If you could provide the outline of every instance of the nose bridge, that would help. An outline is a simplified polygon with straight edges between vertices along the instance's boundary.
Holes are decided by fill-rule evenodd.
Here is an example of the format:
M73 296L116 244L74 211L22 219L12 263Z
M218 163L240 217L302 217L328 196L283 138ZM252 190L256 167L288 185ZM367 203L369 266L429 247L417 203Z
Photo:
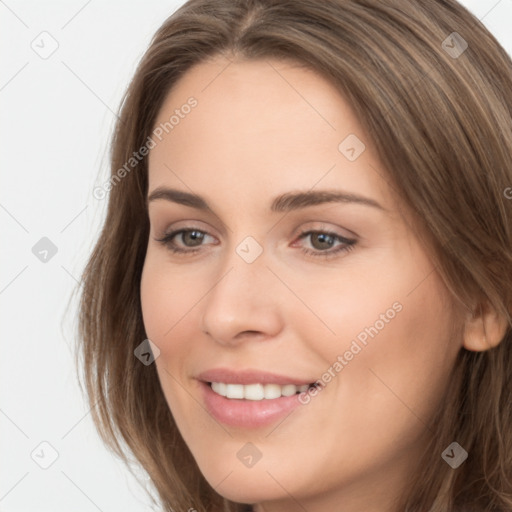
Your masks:
M227 288L228 293L234 292L238 289L245 294L250 294L251 290L258 291L268 285L268 276L269 272L266 266L268 262L268 256L267 251L264 251L263 244L262 235L260 237L261 243L252 236L244 236L241 241L235 244L230 244L230 247L222 257L221 272L220 280L216 286L218 294L223 292L223 287ZM233 239L236 239L236 233L232 233Z
M261 333L266 336L276 335L280 328L280 313L276 293L271 292L273 276L266 266L267 260L266 255L261 244L252 237L246 237L235 247L230 250L228 254L224 255L219 275L203 302L202 330L221 343L233 343L238 334L248 331Z

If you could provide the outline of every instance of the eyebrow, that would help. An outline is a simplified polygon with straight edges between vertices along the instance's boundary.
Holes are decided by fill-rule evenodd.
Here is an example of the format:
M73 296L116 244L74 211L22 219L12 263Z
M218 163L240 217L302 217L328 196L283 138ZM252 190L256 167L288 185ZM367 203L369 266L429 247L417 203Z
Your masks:
M321 204L338 202L341 203L353 203L376 208L386 212L388 210L379 203L373 199L352 193L345 192L334 190L319 190L317 191L291 192L280 195L273 199L270 208L271 212L287 212ZM196 194L165 187L158 187L148 195L148 202L159 200L166 200L200 210L211 210L205 199Z

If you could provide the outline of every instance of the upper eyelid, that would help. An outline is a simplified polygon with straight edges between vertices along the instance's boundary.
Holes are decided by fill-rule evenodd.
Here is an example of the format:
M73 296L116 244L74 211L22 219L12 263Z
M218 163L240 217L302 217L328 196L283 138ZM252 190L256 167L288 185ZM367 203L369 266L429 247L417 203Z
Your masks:
M354 235L345 236L344 234L337 233L335 229L318 227L319 228L308 228L306 229L302 228L293 236L300 236L306 234L315 233L319 232L341 237L347 239L351 236L357 237ZM173 228L174 229L164 230L163 236L167 236L171 234L175 235L182 232L199 231L207 235L211 236L215 236L208 230L200 227L192 226L188 225L188 226Z
M334 223L331 221L309 221L301 223L303 224L313 223L317 226L305 229L305 228L293 229L294 233L300 234L311 231L330 232L345 238L353 237L358 238L358 235L352 231L346 228L339 228L341 227L333 228L326 225ZM186 224L182 226L162 229L163 233L167 233L183 230L183 231L198 230L214 236L209 228L204 228L200 226L195 226L190 224ZM177 223L183 222L204 224L204 222L198 219L191 219L187 221L178 221ZM349 234L345 235L336 232L338 229L342 229ZM215 227L213 231L218 231ZM152 221L149 225L153 226Z
M315 224L313 231L331 231L340 236L346 239L361 239L359 234L339 224L339 222L343 223L344 216L338 219L335 217L322 220L310 220L314 216L324 216L331 217L326 212L334 208L339 207L340 203L336 202L332 203L327 202L319 204L311 205L303 209L291 210L287 216L290 222L304 224ZM193 229L198 229L218 238L231 235L233 234L233 229L209 209L203 213L207 213L209 218L212 213L215 219L207 218L207 220L202 220L203 216L200 211L197 218L195 213L181 215L183 212L176 214L183 220L176 220L175 223L188 222L192 222L210 226L205 229L193 226ZM168 215L167 210L160 210L156 203L165 203L168 201L151 201L148 206L148 212L153 211L149 215L151 226L158 223ZM293 228L293 236L298 236L304 230L297 228ZM316 213L305 211L311 208L315 208L319 206L323 209ZM172 229L168 228L164 231L165 234L176 229L173 227ZM180 229L188 229L188 224L186 226ZM320 224L322 226L317 228L316 224ZM212 228L212 219L215 225ZM190 209L186 204L185 209ZM171 203L179 206L179 203ZM271 227L268 231L275 228ZM346 203L348 206L352 203Z
M182 231L194 231L192 230L200 231L212 236L215 236L210 228L206 228L201 226L201 224L206 224L199 220L191 220L182 222L189 222L180 226L182 220L163 227L159 228L157 224L150 223L151 229L158 233L159 231L161 234L161 236L165 236L171 233L174 233ZM198 223L199 225L195 225L190 223Z

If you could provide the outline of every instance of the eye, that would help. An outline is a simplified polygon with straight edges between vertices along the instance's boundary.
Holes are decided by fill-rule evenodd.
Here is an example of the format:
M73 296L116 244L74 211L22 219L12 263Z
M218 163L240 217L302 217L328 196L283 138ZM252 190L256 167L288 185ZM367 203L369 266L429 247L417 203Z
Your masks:
M200 247L205 239L210 236L206 232L196 229L180 229L182 230L177 230L163 236L163 237L155 240L159 242L175 253L188 253L197 252L195 248ZM183 246L177 245L175 239L182 242Z
M315 230L303 231L299 236L298 240L303 240L309 238L312 249L308 248L302 248L303 253L316 257L322 257L326 258L333 257L345 251L352 250L356 244L358 240L346 238L334 232ZM190 228L188 229L182 229L173 231L156 240L174 253L191 254L197 252L208 238L215 238L204 231L198 229ZM293 247L298 242L294 242Z
M316 230L318 231L306 231L301 233L298 240L303 240L309 238L313 250L304 247L302 250L305 254L327 258L335 256L344 251L348 251L353 249L357 242L357 240L346 238L334 232L324 231Z

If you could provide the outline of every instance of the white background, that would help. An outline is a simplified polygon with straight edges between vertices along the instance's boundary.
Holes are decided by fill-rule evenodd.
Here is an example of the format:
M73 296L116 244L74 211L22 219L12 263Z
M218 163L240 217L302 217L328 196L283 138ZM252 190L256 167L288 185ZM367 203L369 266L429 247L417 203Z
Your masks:
M0 512L118 511L128 512L150 510L149 501L135 479L102 445L94 429L88 409L79 391L73 359L76 300L65 310L99 230L106 203L92 197L92 189L108 179L108 144L119 103L138 62L158 27L182 2L102 0L44 1L0 0L0 48L2 61L0 79L0 170L1 174L0 215L2 238L0 285L1 342L0 433ZM512 51L512 0L467 0L462 2L488 27L511 55ZM43 237L47 237L57 246L57 253L45 264L32 253L32 247ZM39 444L47 441L58 453L58 459L47 469L42 469L30 456L43 463L51 460L51 449ZM58 43L57 50L47 59L41 58L30 46L39 44L47 49ZM51 43L50 36L39 36L45 30L57 43Z

